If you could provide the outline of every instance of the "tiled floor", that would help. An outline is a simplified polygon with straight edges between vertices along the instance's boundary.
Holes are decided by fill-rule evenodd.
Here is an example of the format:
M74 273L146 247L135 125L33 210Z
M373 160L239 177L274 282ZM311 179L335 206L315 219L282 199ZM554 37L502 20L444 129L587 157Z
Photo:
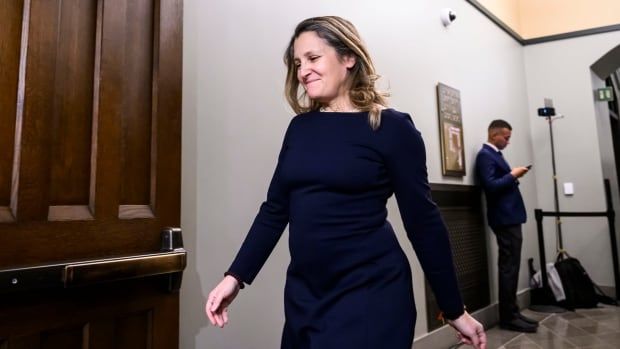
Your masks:
M571 312L552 314L534 312L530 310L523 311L524 315L541 321L537 333L523 333L508 331L495 327L487 330L488 349L562 349L567 348L590 349L613 349L620 348L620 307L605 306L594 309L579 309L575 312Z

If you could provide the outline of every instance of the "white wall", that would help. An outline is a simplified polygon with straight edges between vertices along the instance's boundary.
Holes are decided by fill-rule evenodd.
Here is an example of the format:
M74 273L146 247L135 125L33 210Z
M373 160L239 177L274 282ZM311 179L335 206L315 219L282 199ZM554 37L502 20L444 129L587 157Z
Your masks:
M253 285L246 288L231 307L231 324L222 330L208 326L203 313L204 298L230 264L265 195L285 129L292 115L283 96L284 69L282 54L296 23L307 17L330 14L341 15L355 23L368 45L378 70L385 78L382 84L392 92L391 105L397 109L411 113L426 142L430 182L473 184L473 165L476 152L486 138L486 127L493 118L504 118L513 125L513 140L505 154L512 165L525 165L534 159L529 135L530 125L524 70L523 48L465 1L348 0L307 2L278 0L263 2L232 0L203 1L187 0L184 9L183 158L183 198L182 225L190 258L181 293L181 347L218 349L233 348L278 348L283 317L282 295L286 267L289 259L285 234ZM438 81L461 90L466 153L467 175L461 180L442 178L441 171L435 88ZM419 315L415 335L426 333L424 285L422 273L404 233L395 204L392 200L389 204L390 218L411 261L415 280L414 289ZM536 179L525 177L521 186L528 208L537 206ZM534 225L531 220L525 227L524 258L537 255ZM496 247L492 234L488 234L493 301L496 300ZM439 14L442 7L452 7L459 17L448 30L441 25ZM520 288L527 287L527 273L524 260Z
M611 146L608 116L601 112L597 119L596 110L601 108L594 100L593 88L599 87L600 80L591 73L590 66L620 42L620 31L528 46L524 49L532 142L534 153L539 207L552 211L554 206L549 128L545 120L536 115L536 108L541 107L545 97L553 98L557 113L566 116L553 122L553 128L558 182L560 186L565 182L574 182L575 194L569 197L559 194L559 206L562 211L602 211L606 209L603 182L603 175L612 176L616 200L618 195ZM605 286L614 286L608 227L605 218L564 218L562 226L564 248L573 256L580 260L595 282ZM552 218L545 220L546 249L548 258L555 256L555 228Z

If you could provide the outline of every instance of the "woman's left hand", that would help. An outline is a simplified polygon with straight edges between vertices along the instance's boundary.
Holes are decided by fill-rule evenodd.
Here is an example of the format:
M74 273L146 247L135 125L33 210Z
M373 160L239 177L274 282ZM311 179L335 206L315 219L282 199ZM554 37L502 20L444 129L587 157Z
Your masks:
M485 332L483 326L467 312L463 312L465 313L455 320L449 320L448 322L457 332L457 337L464 343L472 346L477 349L486 349L486 345L487 341Z

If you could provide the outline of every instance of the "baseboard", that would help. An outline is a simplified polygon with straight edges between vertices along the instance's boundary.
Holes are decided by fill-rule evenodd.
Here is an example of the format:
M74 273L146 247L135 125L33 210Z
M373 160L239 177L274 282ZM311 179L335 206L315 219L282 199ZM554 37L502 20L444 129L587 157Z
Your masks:
M615 299L616 295L616 288L612 286L599 286L599 287L603 292L606 295L610 297Z
M449 348L457 344L458 342L454 330L450 326L446 325L422 335L414 339L414 349L426 349ZM490 328L496 326L499 321L498 303L495 303L471 313L472 316L476 319L486 328ZM520 308L523 309L528 307L530 303L530 290L526 289L517 294L517 301Z

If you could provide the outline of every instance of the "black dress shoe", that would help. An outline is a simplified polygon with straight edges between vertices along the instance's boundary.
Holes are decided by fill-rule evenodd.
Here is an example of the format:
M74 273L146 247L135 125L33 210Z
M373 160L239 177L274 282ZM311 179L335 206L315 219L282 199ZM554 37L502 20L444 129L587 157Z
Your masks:
M531 324L537 326L539 325L539 322L535 320L525 316L523 314L519 313L517 313L516 316L518 318L529 324Z
M508 330L520 332L535 333L537 330L537 326L526 322L521 319L517 317L509 321L504 322L500 322L500 328Z

